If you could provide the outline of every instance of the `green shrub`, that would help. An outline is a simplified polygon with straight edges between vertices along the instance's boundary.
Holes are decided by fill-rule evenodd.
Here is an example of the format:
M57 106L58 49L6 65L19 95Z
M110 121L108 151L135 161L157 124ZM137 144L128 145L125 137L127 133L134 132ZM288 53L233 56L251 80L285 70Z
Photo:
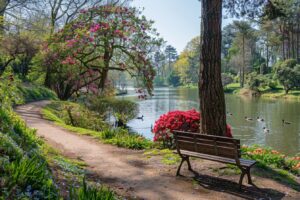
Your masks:
M48 112L47 116L51 118L53 119L51 120L63 122L68 125L71 125L75 127L87 128L93 130L97 131L101 131L106 130L108 126L106 122L104 122L103 117L103 116L86 108L85 106L78 104L70 102L56 101L54 101L43 110L43 112ZM50 114L53 113L52 115Z
M22 192L26 192L30 186L32 192L37 190L41 193L39 194L40 198L44 198L50 195L54 195L55 197L56 190L46 166L46 162L42 159L37 156L33 157L34 158L29 158L25 157L18 161L15 161L9 164L6 169L10 175L6 181L7 188L9 193L13 192L18 187Z
M266 77L266 76L259 74L255 73L257 72L253 72L249 74L248 74L246 78L246 82L248 86L251 90L257 90L258 92L259 88L260 87L265 87L267 86L269 81Z
M57 99L56 94L52 91L51 90L44 87L38 86L18 86L18 89L20 94L24 100L25 102L29 102L41 100L45 100L52 99L52 100Z
M115 117L117 120L122 122L125 124L130 120L135 118L137 115L139 111L138 106L138 104L132 101L113 98L103 98L95 97L97 98L93 98L89 99L89 103L90 102L88 107L92 110L107 118L111 115Z
M181 84L180 81L180 77L177 72L173 71L169 74L169 75L167 79L169 85L174 86L172 87L177 87Z
M285 94L288 94L289 91L295 88L299 88L300 86L300 66L295 59L287 59L287 60L276 63L274 67L275 67L276 74L275 72L275 78L281 83L285 91Z
M10 160L20 160L24 153L22 149L17 145L15 141L11 139L8 135L4 135L3 133L0 133L0 156L2 155L8 156L9 161Z
M102 186L100 187L89 185L86 183L85 179L83 179L83 183L81 187L77 188L73 187L70 192L70 200L113 200L117 199L112 191L106 187Z
M223 87L224 87L229 84L233 83L234 79L234 75L227 73L222 73L222 81Z
M271 80L268 82L268 87L273 90L277 89L278 85L277 81Z
M23 102L22 99L22 95L19 94L17 87L19 85L20 81L15 77L11 68L12 67L8 67L1 75L0 73L0 108L5 109L10 109L12 105L16 104L20 104Z
M18 146L28 153L33 152L38 146L38 144L42 141L38 139L35 134L35 130L27 128L27 127L24 121L18 116L10 110L5 110L0 108L0 131L11 137Z
M115 145L119 147L122 147L132 149L136 149L138 150L151 148L153 146L153 142L147 139L142 136L135 133L129 133L129 131L124 129L119 128L117 129L108 131L111 133L109 134L105 133L107 134L105 136L109 135L110 138L108 138L104 139L104 142L107 143Z

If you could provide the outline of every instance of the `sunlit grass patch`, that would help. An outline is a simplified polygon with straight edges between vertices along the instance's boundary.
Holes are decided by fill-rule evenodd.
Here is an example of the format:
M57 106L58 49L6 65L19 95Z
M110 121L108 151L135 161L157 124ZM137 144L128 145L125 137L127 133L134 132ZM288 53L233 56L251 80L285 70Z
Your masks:
M179 163L181 159L179 155L173 153L173 151L169 149L159 149L153 148L155 149L151 149L144 152L144 155L149 159L154 156L161 156L161 163L168 165L172 165L177 164Z

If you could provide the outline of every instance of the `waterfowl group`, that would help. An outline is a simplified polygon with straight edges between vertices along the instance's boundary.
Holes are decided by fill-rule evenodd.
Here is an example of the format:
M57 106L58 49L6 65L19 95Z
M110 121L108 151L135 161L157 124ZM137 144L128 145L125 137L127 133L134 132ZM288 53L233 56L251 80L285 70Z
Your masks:
M258 117L255 119L259 122L264 122L266 121L262 118ZM251 118L246 116L244 117L246 121L253 121L253 118ZM265 127L263 127L263 128L264 133L268 133L271 131Z
M282 124L285 125L289 125L293 123L288 121L287 121L283 119L282 120ZM258 116L256 119L258 122L262 122L262 123L266 121L262 118ZM253 118L245 116L244 119L247 121L253 121ZM264 133L268 133L271 131L265 127L263 127L263 131ZM231 114L227 112L227 115L229 115Z

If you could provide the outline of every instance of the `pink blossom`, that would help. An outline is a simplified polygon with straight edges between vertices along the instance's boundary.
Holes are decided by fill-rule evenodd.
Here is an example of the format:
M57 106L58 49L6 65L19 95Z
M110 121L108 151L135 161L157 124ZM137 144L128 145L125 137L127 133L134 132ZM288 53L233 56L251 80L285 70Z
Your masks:
M90 28L90 32L95 33L93 32L97 32L101 27L100 24L94 24L96 25L92 25Z
M67 40L66 43L67 43L66 46L69 47L73 47L74 45L77 41L76 39L69 39L71 40Z
M66 59L61 62L63 64L67 64L72 65L76 64L76 61L74 60L75 59L70 56L69 55Z

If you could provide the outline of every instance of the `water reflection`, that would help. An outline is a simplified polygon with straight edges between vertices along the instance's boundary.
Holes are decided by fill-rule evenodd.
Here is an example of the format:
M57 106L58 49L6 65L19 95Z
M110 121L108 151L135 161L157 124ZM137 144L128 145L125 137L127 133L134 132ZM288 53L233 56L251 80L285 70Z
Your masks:
M300 152L300 102L296 102L283 100L271 100L252 98L239 97L234 95L226 95L226 102L227 110L234 115L228 116L227 119L228 123L232 126L234 137L240 139L243 144L260 144L272 147L275 149L291 155ZM144 114L144 120L137 120L137 119L130 121L128 125L136 131L151 139L153 138L151 131L151 127L159 117L161 115L172 110L186 110L194 108L198 110L199 106L198 101L198 94L197 89L177 89L159 88L154 91L155 96L145 101L138 101L138 100L133 90L126 96L121 98L131 99L138 102L140 106L140 116ZM293 123L289 125L282 125L282 118ZM270 133L266 134L263 130L263 127L270 129ZM244 118L245 116L253 118L253 121L246 121ZM263 118L265 122L260 122L255 119L258 117Z

